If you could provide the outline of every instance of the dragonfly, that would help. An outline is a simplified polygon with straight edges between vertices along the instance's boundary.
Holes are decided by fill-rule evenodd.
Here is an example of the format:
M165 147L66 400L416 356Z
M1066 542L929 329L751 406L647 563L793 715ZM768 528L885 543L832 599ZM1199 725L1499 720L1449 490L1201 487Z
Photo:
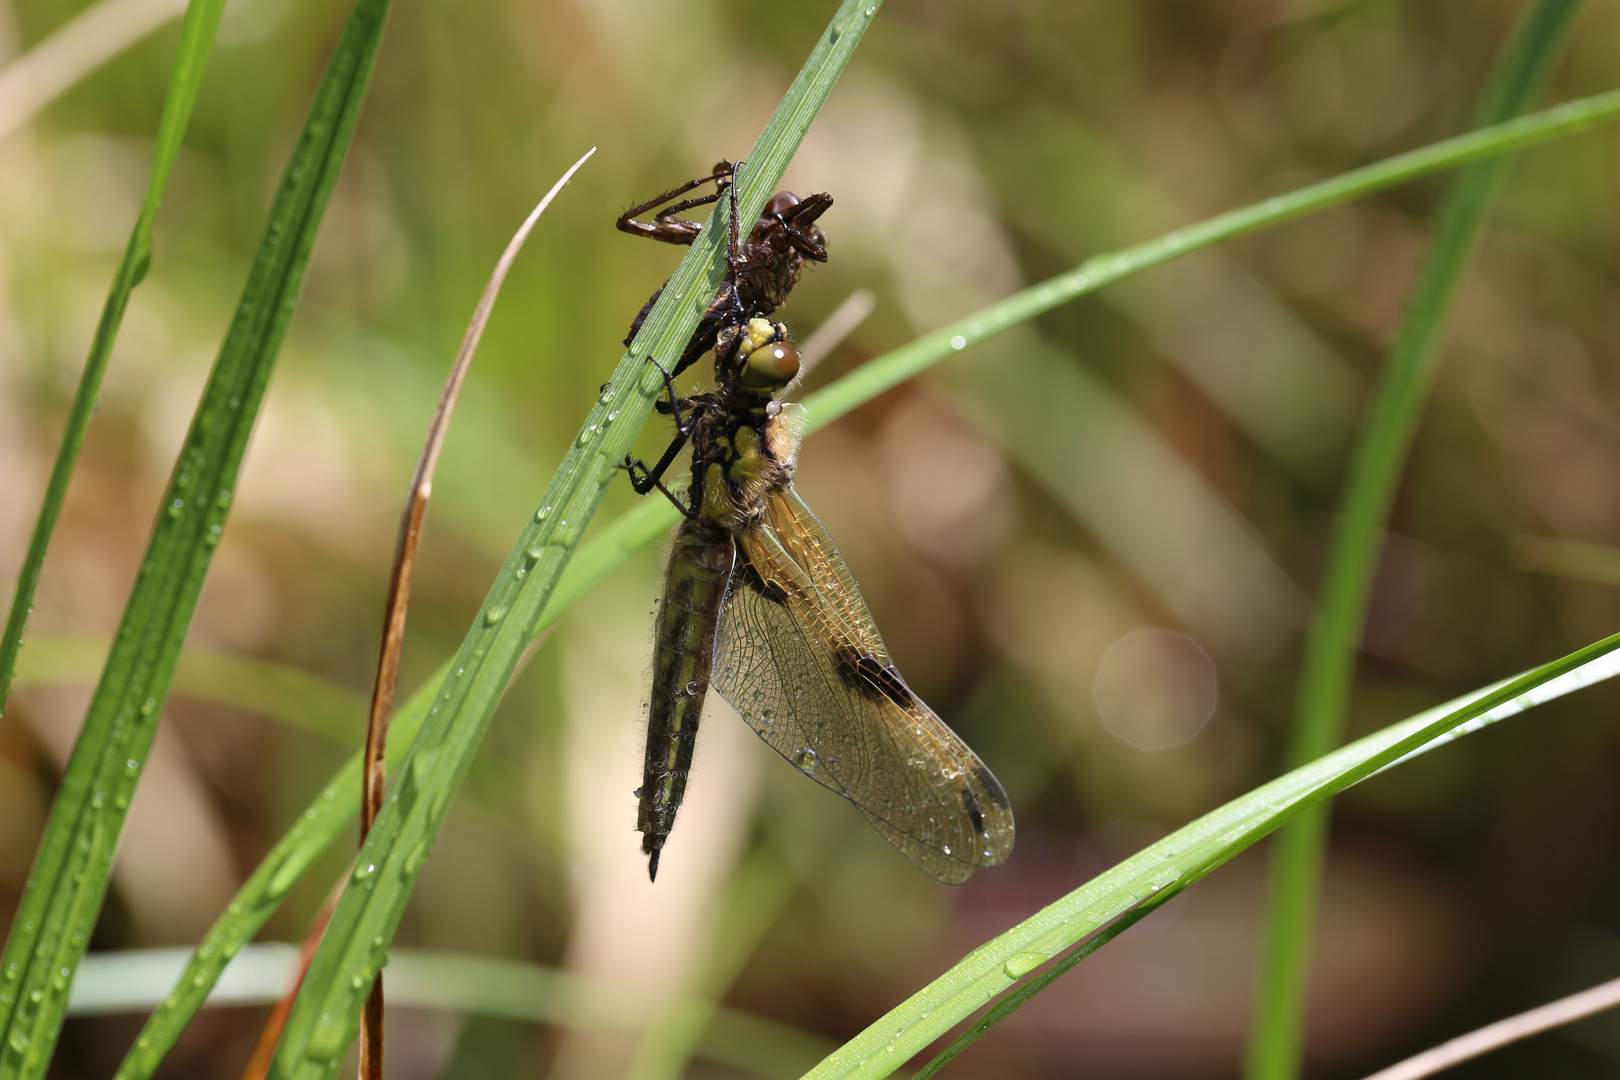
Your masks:
M954 885L1010 856L1016 832L1005 789L973 751L910 689L896 669L850 570L824 527L794 489L792 478L807 419L802 405L777 400L802 367L785 325L767 318L787 293L759 289L748 273L790 286L806 253L798 229L811 235L824 262L824 239L813 223L832 198L777 193L743 245L738 242L733 183L728 253L732 270L714 303L715 388L677 398L671 370L665 370L666 395L658 410L672 417L677 434L654 467L628 457L623 464L638 494L663 493L683 515L672 542L656 624L646 750L637 824L652 879L683 800L704 703L711 684L766 743L808 777L854 804L876 831L927 873ZM691 448L690 479L683 493L670 490L663 478L686 446ZM706 179L668 193L662 201L678 200ZM686 351L712 340L701 326ZM789 217L793 207L821 208Z

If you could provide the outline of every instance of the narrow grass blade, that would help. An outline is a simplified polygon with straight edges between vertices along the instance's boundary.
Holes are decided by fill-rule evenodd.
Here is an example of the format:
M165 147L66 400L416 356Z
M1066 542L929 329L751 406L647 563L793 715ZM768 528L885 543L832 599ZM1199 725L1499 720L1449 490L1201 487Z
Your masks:
M147 192L114 278L69 413L64 433L20 573L0 645L0 716L4 709L37 584L77 457L98 399L100 386L131 292L145 276L150 264L153 226L170 176L191 117L224 6L224 0L192 0L182 26L180 46L160 122ZM0 1000L0 1021L6 1016L4 1001Z
M170 692L214 704L225 705L312 732L344 745L353 745L362 734L366 705L364 697L338 682L292 667L244 655L188 647L182 654L171 683ZM44 638L33 639L21 658L16 675L17 687L56 685L93 686L108 652L108 638Z
M1357 654L1385 526L1434 374L1453 301L1468 268L1504 162L1499 159L1473 165L1456 177L1440 208L1432 243L1420 271L1353 452L1346 489L1341 499L1317 610L1311 626L1297 698L1288 762L1293 767L1318 758L1341 742ZM1287 1080L1301 1073L1312 936L1329 820L1327 803L1305 813L1278 837L1272 852L1260 973L1245 1070L1248 1080ZM1522 111L1543 84L1580 8L1579 0L1536 0L1525 9L1487 86L1481 114L1485 122L1503 121Z
M59 792L0 967L0 1079L43 1077L60 1030L72 975L85 950L105 895L117 840L156 727L213 549L221 534L248 436L296 300L304 269L358 116L387 8L386 0L359 0L338 45L273 206L267 231L160 508L150 545Z
M1091 256L1076 269L1058 275L924 335L909 344L873 360L845 378L804 400L814 425L824 425L954 353L962 351L1084 295L1187 254L1420 178L1620 120L1620 91L1609 91L1438 142L1214 217L1128 249Z
M1516 699L1570 676L1620 649L1620 635L1614 635L1544 666L1489 693L1429 711L1389 727L1293 771L1217 809L1126 860L976 950L807 1073L807 1080L873 1080L886 1076L961 1020L1073 945L1138 908L1156 906L1162 895L1186 888L1303 811L1465 723L1499 709L1516 707Z
M1050 968L1019 986L1017 990L998 1001L984 1016L912 1076L911 1080L928 1080L962 1052L1049 986L1068 971L1182 891L1183 886L1173 886L1164 889L1123 913L1080 944ZM1033 962L1033 956L1020 961L1019 965Z
M1088 259L1080 268L1040 283L874 360L806 399L812 432L943 359L1066 302L1190 252L1479 159L1505 153L1620 119L1620 91L1569 102L1547 111L1448 140L1208 220L1134 247ZM149 1077L207 995L229 957L254 937L288 892L357 814L359 756L344 765L256 869L198 947L175 989L151 1017L115 1080L142 1080ZM667 533L676 515L665 499L647 499L606 527L571 559L531 631L531 638L554 625L571 605L646 544ZM426 679L394 718L387 768L396 769L431 708L451 665L448 661Z
M520 536L453 663L451 673L410 749L359 857L354 875L340 900L290 1016L270 1075L309 1080L333 1075L356 1034L358 1011L377 975L434 837L552 590L663 384L660 372L648 356L676 357L720 284L725 268L720 252L726 201L719 201L703 232L671 277L561 465L533 519ZM849 0L841 6L750 153L737 187L740 218L756 218L876 11L873 0Z
M586 979L570 972L528 962L445 952L399 949L390 953L390 1006L496 1017L629 1035L639 1032L643 1019L638 1010L608 1011L582 1004L614 1001L616 987ZM747 1074L792 1080L834 1047L820 1036L743 1011L710 1005L712 1016L696 1047L696 1056ZM71 1016L137 1014L151 1010L187 963L188 949L159 948L87 955L68 1008ZM282 942L247 946L231 964L207 1003L211 1006L263 1005L275 1000L298 967L298 948Z

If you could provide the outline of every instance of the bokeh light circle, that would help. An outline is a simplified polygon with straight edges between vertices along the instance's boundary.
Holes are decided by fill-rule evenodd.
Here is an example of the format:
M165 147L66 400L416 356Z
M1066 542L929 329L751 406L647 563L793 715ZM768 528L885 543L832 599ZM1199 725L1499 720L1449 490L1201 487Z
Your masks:
M1111 644L1101 658L1093 685L1093 698L1105 728L1118 739L1144 750L1160 750L1185 743L1195 737L1215 711L1218 695L1216 671L1212 659L1194 639L1183 633L1157 628L1139 628Z

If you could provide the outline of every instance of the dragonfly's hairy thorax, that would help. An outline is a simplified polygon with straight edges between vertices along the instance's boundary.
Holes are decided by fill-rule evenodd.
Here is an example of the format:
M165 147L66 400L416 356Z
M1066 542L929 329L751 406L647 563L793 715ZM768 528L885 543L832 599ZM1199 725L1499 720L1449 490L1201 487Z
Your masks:
M794 467L795 439L779 416L780 406L767 396L747 395L757 400L757 407L741 408L724 403L718 393L691 399L699 411L693 429L693 504L700 520L736 534L756 525L764 513L769 497L790 485Z

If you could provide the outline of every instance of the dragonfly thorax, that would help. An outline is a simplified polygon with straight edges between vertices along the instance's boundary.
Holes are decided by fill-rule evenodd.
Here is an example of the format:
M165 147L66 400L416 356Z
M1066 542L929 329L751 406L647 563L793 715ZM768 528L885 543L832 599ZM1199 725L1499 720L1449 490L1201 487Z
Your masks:
M700 519L733 531L747 528L759 519L770 496L788 486L792 479L794 439L775 413L763 408L741 422L698 433L709 438L694 440L694 483L701 486Z

